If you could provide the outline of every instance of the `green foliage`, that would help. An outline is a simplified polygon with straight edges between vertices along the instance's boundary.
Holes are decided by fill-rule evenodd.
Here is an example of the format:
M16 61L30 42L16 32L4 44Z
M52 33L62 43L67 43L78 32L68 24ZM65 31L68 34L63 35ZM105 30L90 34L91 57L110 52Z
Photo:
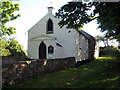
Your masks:
M94 37L97 41L102 42L103 42L105 47L109 46L108 40L111 40L109 38L101 35L98 35Z
M9 44L7 41L7 38L3 37L0 39L0 56L10 56L11 54L9 49L7 49L5 48L9 46Z
M98 35L94 37L97 41L101 42L102 40L103 42L105 37L101 35Z
M116 56L120 54L120 52L117 50L118 49L111 46L107 47L102 47L104 48L100 47L100 56L103 56L101 57L106 56Z
M83 25L90 22L91 21L96 19L98 24L99 24L99 26L98 28L102 29L101 30L101 32L105 32L106 33L106 37L111 37L117 39L119 42L120 40L120 17L119 19L120 3L118 2L91 2L86 4L85 2L84 4L81 2L69 2L69 3L61 7L56 14L56 17L61 18L61 21L59 23L60 27L63 27L65 24L67 27L68 28L72 28L78 30L79 30L79 28L83 27Z
M101 28L101 31L104 32L106 31L106 37L120 38L120 29L119 31L120 27L120 24L119 26L120 20L119 16L120 14L119 15L120 7L120 3L118 2L113 2L115 3L111 2L112 3L108 2L110 3L95 3L95 8L94 12L93 10L94 14L99 14L99 18L98 16L97 21L99 25L98 29L99 28Z
M0 32L0 36L6 35L10 35L15 33L15 28L13 27L7 27L6 24L8 22L16 19L21 16L19 15L21 14L15 14L15 10L16 11L20 10L19 5L20 4L15 4L10 0L2 0L0 4L1 8L0 6L0 12L1 16L0 21L0 28L1 26Z
M24 53L23 49L23 45L22 47L18 42L19 41L14 40L14 38L7 40L7 38L2 37L0 40L1 44L0 42L0 56L19 56L23 54Z
M69 2L69 3L60 8L58 13L56 13L56 15L58 18L62 18L62 19L59 23L60 27L64 27L62 26L66 25L68 29L69 28L73 28L77 30L79 30L79 28L82 28L84 24L90 22L91 20L91 19L88 15L86 11L90 10L89 9L89 7L86 7L86 4L84 4L73 2Z

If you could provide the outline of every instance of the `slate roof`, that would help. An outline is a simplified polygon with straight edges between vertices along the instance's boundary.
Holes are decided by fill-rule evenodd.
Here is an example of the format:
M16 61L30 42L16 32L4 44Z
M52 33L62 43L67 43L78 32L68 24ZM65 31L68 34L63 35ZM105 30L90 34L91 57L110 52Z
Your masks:
M87 38L92 41L96 39L93 37L93 36L82 30L78 32L83 35Z

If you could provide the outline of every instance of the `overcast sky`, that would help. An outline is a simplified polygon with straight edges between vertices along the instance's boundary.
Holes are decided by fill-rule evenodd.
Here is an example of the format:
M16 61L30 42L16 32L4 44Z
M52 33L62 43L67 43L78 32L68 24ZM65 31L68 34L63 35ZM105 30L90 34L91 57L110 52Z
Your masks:
M8 22L8 26L12 26L16 28L16 32L18 32L14 35L11 36L16 38L16 40L18 40L21 45L23 45L25 50L27 50L27 40L28 36L27 35L27 31L33 26L43 17L46 15L48 10L47 11L47 7L52 6L54 7L53 14L56 12L57 12L58 9L69 1L70 1L72 0L18 0L20 1L15 1L15 3L19 3L20 5L20 11L16 13L20 13L21 15L22 16L17 19L9 23ZM92 35L92 36L101 35L100 31L97 28L98 24L97 26L96 21L92 21L92 22L84 26L83 30ZM50 2L52 1L52 3Z

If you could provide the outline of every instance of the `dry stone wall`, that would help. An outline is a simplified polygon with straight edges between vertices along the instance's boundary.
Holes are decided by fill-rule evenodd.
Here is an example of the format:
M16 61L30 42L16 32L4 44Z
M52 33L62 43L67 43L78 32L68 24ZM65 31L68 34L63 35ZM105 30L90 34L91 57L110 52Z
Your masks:
M42 60L38 60L20 61L13 63L8 64L7 62L7 64L3 64L2 67L2 82L3 86L13 84L20 81L30 78L34 78L46 73L52 72L63 69L71 67L74 67L75 65L75 58L73 57L69 57L71 58L56 59Z

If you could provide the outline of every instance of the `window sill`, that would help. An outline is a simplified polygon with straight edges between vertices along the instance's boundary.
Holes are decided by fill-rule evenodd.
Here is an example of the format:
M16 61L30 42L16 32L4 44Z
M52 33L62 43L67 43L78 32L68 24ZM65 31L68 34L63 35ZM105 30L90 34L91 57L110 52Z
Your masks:
M47 34L53 34L53 31L48 31Z

